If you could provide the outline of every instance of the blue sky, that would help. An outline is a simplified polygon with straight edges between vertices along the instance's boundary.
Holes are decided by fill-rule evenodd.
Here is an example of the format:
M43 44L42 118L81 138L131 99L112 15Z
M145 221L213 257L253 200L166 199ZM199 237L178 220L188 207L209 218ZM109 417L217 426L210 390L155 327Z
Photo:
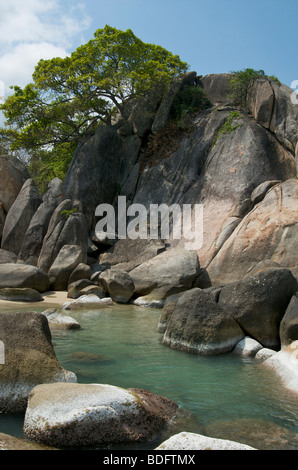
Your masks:
M199 74L220 73L247 68L263 69L267 75L275 75L289 87L294 80L298 80L298 34L298 0L128 0L0 0L0 96L9 94L9 85L16 84L22 86L31 81L31 77L34 67L40 58L62 57L72 52L76 47L92 38L94 31L108 24L122 30L130 28L142 41L161 45L176 54L190 65L190 70L194 70Z

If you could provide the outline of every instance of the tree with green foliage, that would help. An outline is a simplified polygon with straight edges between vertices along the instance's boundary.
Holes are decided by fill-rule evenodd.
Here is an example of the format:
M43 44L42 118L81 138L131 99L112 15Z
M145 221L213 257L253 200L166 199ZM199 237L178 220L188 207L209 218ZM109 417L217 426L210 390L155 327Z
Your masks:
M47 178L52 173L54 177L63 174L79 141L91 134L99 123L110 124L113 111L123 113L124 106L129 100L145 94L155 85L159 83L168 84L174 78L187 70L188 65L179 58L160 46L142 42L131 30L122 31L107 25L103 28L96 31L93 39L77 48L70 56L39 61L33 75L33 83L29 83L23 89L17 86L12 87L14 92L0 107L6 119L5 128L0 129L0 147L14 151L25 150L31 159L31 168L39 167L41 171L40 178Z
M253 82L259 79L263 79L270 80L280 83L278 79L274 76L267 76L263 70L255 70L251 68L247 68L239 71L234 71L230 72L232 76L229 83L230 93L230 97L237 106L246 107L246 100L248 91Z

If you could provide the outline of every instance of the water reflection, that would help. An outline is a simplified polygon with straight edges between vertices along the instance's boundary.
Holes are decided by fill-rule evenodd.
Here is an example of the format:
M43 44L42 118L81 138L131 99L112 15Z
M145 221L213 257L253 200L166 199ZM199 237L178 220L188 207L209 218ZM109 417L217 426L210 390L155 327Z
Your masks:
M195 432L214 437L233 440L247 444L260 449L298 449L298 399L283 388L272 371L266 369L255 360L241 359L231 354L213 357L203 357L172 350L161 343L161 335L156 331L160 310L129 306L116 306L98 311L80 312L72 312L72 316L80 323L82 329L53 332L53 342L58 359L64 368L76 373L79 383L105 383L126 388L144 388L173 400L180 405L182 412L171 425L169 429L153 442L135 446L139 448L150 448L175 433L183 431ZM0 432L10 432L15 425L11 422L4 422L0 414ZM127 447L117 445L118 450Z

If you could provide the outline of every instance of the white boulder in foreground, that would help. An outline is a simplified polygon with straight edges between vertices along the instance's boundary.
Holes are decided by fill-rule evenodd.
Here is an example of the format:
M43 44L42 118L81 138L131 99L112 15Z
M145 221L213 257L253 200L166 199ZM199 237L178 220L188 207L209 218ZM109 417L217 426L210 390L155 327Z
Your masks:
M273 369L279 376L284 386L291 391L298 394L298 340L293 342L289 346L285 347L268 359L263 362L263 366L264 365Z
M224 439L216 439L212 437L202 436L201 434L197 434L189 432L182 432L171 437L158 446L155 450L257 450L245 444L241 444L237 442L231 441Z
M160 432L163 427L170 421L177 412L178 406L170 400L145 390L135 389L125 389L110 385L94 384L82 384L56 383L36 386L30 393L24 423L24 432L27 437L38 442L61 448L74 447L90 447L103 444L136 442L148 438Z
M245 336L236 346L233 351L233 353L242 356L255 356L257 352L263 348L263 346L257 341L252 338Z
M232 441L214 438L212 438L198 434L185 432L182 432L171 437L158 446L155 450L256 450L250 446Z
M89 309L95 309L108 306L113 305L113 300L109 297L104 298L100 298L96 295L92 294L87 294L89 295L83 295L81 296L77 299L69 302L65 302L62 306L63 310L68 310Z

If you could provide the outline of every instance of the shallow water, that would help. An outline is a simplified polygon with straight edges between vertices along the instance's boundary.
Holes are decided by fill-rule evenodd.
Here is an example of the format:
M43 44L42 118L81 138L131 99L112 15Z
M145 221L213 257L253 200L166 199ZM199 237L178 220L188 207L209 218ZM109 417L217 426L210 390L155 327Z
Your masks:
M171 435L183 431L195 432L214 437L223 438L245 443L259 449L287 449L298 450L298 398L285 390L274 372L266 369L255 360L245 359L229 354L213 357L204 357L173 350L161 344L162 335L156 332L160 310L141 307L119 305L95 311L71 312L71 316L78 320L82 329L63 331L53 333L53 344L59 361L65 369L75 372L79 383L104 383L127 388L143 388L174 400L183 411L166 432L159 436L155 441L133 446L117 446L113 449L152 448ZM22 436L23 416L0 416L0 432Z

